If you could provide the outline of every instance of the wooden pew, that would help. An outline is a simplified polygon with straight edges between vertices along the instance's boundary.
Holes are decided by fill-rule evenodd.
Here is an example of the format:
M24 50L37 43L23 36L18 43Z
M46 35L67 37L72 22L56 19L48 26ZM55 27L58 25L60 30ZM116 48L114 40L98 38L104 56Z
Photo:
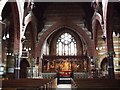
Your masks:
M18 80L2 80L2 88L11 88L24 89L24 90L28 88L29 88L33 89L31 88L36 89L38 90L39 89L46 89L44 90L49 89L56 88L52 86L55 86L53 85L54 83L54 79L20 79Z
M77 88L79 90L79 89L82 90L120 90L120 80L116 80L104 79L75 79L73 80L74 84L73 82L74 85L73 86ZM75 89L74 87L73 89Z

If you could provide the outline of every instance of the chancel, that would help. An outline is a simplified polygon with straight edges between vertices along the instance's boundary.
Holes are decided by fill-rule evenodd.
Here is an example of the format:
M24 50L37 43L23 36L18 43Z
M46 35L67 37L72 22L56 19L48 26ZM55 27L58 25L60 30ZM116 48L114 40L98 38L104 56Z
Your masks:
M67 86L71 89L90 90L97 90L95 89L104 90L120 90L120 11L120 0L115 0L111 2L111 0L87 0L87 2L79 0L77 2L69 0L67 2L60 0L57 3L53 0L49 0L49 2L44 1L28 0L0 0L0 83L0 89L5 90L45 90L49 89L51 90L63 87L65 85L66 90Z

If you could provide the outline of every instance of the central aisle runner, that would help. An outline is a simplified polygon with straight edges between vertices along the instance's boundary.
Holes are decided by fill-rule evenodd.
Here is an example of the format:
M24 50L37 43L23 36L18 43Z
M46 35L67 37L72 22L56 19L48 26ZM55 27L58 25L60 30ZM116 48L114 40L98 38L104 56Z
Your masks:
M57 88L56 90L71 90L71 84L59 84L58 83Z

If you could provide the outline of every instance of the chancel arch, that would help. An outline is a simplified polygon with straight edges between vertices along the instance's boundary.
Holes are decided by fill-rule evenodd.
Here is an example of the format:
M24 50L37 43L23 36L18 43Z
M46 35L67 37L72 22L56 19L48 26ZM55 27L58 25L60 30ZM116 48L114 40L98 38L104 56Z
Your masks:
M43 73L48 72L65 71L83 72L87 69L83 69L86 68L87 68L85 64L88 64L86 63L87 59L87 56L85 52L87 52L87 47L86 49L85 44L84 42L78 34L72 30L68 28L64 27L61 28L53 33L47 40L44 45L44 50L46 47L46 51L44 51L49 53L44 53L42 61L42 69ZM47 52L47 48L49 49ZM84 54L83 52L84 50Z
M54 32L58 30L58 28L65 27L72 28L74 28L70 30L77 32L85 42L87 47L88 55L91 56L95 56L96 58L96 55L93 41L91 40L85 32L85 31L82 30L81 27L78 26L74 24L70 21L63 22L61 21L59 21L57 22L50 27L46 32L44 32L39 41L36 47L36 57L41 57L42 56L42 52L43 44L45 43L39 43L41 42L45 42L46 39ZM67 23L69 22L69 24Z

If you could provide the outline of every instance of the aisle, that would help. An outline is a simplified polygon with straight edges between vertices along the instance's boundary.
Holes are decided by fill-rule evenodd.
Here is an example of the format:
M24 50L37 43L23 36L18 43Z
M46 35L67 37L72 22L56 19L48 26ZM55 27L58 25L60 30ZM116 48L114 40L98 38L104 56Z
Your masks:
M57 84L57 89L55 90L71 90L71 84L59 84L58 86Z

